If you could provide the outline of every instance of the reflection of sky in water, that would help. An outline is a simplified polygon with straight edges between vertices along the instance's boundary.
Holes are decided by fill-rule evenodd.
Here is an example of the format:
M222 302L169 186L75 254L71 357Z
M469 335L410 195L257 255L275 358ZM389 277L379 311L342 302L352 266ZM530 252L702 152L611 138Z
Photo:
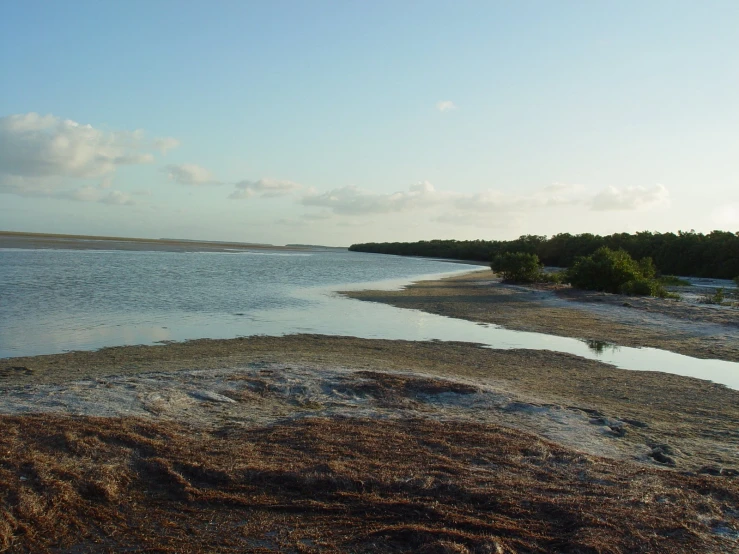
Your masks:
M351 288L396 288L419 276L472 268L429 260L340 252L319 252L309 255L254 256L237 254L145 252L102 252L48 251L0 252L0 285L3 291L0 301L0 356L15 356L57 352L127 344L149 344L163 341L244 336L312 333L389 339L465 341L501 348L549 349L603 361L627 369L664 371L708 379L739 389L739 364L714 360L701 360L653 349L636 349L543 334L519 332L376 303L347 299L330 291Z

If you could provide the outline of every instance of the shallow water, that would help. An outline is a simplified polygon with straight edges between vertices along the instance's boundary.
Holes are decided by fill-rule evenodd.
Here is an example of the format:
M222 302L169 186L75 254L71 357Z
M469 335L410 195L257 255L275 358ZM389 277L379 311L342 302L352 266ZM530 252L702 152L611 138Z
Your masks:
M470 266L432 260L347 252L273 253L202 253L41 250L3 250L0 259L0 357L25 356L130 344L145 344L201 338L230 338L239 336L308 333L389 339L466 341L498 348L550 349L604 361L625 369L660 371L708 379L739 390L739 364L715 360L701 360L655 349L618 347L543 334L521 332L385 305L344 298L332 291L353 288L396 288L419 278L471 270Z
M61 250L24 250L0 249L0 357L31 355L127 344L148 344L159 341L192 339L201 337L220 338L259 334L284 334L302 331L334 333L342 327L338 321L344 311L324 295L308 293L318 289L337 288L362 282L395 279L405 282L415 276L469 270L471 266L437 261L331 251L298 252L184 252ZM321 326L313 321L316 314L334 312ZM279 314L278 323L271 322L271 313Z

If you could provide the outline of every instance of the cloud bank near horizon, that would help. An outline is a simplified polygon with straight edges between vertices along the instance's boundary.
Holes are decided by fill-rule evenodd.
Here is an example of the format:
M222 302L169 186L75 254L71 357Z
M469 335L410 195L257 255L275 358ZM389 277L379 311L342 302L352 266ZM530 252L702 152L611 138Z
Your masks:
M177 146L179 142L172 138L155 139L150 143L142 130L128 131L105 131L67 119L31 112L0 117L0 192L30 197L47 197L122 205L130 205L134 203L128 194L119 191L99 192L110 186L112 176L119 167L154 163L154 156L149 150L156 149L165 152ZM79 180L102 179L97 188L90 185L79 186Z
M577 207L589 211L640 211L665 208L670 205L670 193L665 185L643 186L608 186L594 192L593 187L556 183L531 192L516 193L493 189L471 192L438 189L428 181L422 181L394 193L381 193L351 185L320 191L293 181L264 177L256 180L222 181L211 170L194 163L171 163L159 168L173 184L191 187L214 185L231 185L234 189L225 197L231 200L282 198L308 210L296 215L299 221L328 221L334 218L421 213L429 220L452 225L496 226L506 222L517 222L528 212L559 207ZM120 166L151 165L155 162L154 152L163 155L180 146L180 141L172 137L147 139L144 131L105 131L67 119L30 112L0 118L0 192L28 197L42 197L125 206L137 205L136 193L112 189L113 178ZM437 103L437 109L442 112L457 109L449 100Z
M509 216L513 218L531 210L569 206L577 206L596 211L623 210L645 210L669 206L669 192L665 186L660 184L650 187L609 187L596 193L583 186L557 183L526 194L514 194L492 189L474 193L465 193L438 190L428 181L409 186L408 190L386 194L372 192L355 186L345 186L322 193L304 195L300 202L305 206L324 208L339 216L375 215L426 210L438 212L434 219L441 222L455 224L480 224L488 216Z

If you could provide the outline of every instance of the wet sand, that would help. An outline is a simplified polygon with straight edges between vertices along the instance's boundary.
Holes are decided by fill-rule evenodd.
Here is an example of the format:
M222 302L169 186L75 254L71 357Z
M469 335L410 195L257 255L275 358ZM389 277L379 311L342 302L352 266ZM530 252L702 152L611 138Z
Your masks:
M621 370L599 362L551 351L486 349L469 343L391 341L309 335L294 335L109 348L96 351L0 360L0 425L0 479L4 492L0 544L11 552L68 550L98 552L148 548L163 552L233 551L278 552L729 552L739 550L739 392L706 381L663 373ZM567 292L494 286L483 272L434 282L420 282L402 291L351 292L354 297L491 322L516 321L532 330L633 345L674 345L655 321L681 319L656 305L620 307L617 300L572 299ZM700 345L714 335L686 334L692 352L732 354L731 344ZM685 321L733 333L732 321L692 310ZM631 321L614 316L607 303L639 316Z
M509 329L542 333L633 347L651 347L699 358L739 361L739 308L701 305L667 299L633 297L577 290L561 286L542 286L528 287L502 284L490 271L479 271L441 280L417 282L401 291L352 291L343 293L348 297L420 310L445 316L500 325Z

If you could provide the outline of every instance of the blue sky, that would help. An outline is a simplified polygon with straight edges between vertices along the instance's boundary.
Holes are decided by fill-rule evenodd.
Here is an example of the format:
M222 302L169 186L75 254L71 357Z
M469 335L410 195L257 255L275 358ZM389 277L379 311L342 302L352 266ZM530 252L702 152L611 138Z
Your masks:
M352 242L444 238L510 238L526 233L712 230L739 231L739 3L662 1L376 2L335 1L205 2L128 2L5 2L0 10L0 229L90 234L217 239L276 243L302 242L344 245Z

